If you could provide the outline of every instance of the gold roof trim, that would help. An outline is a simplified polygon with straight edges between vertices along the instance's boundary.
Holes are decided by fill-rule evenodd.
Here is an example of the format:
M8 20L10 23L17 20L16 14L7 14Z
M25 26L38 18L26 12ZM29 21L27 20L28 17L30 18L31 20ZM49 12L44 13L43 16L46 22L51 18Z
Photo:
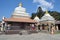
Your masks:
M47 9L45 14L49 14Z

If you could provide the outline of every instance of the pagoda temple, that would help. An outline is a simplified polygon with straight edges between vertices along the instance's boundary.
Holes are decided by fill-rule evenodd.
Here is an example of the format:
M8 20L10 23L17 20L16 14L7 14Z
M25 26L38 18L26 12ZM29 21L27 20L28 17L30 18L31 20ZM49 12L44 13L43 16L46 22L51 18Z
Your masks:
M42 28L42 30L46 30L50 31L52 27L55 27L55 21L54 17L53 17L49 14L47 10L46 9L46 14L45 12L44 16L41 17L40 24Z
M11 33L11 32L14 33L18 33L22 30L29 30L36 29L35 31L38 30L36 31L41 30L45 30L50 32L51 30L51 29L55 28L53 29L60 30L60 21L56 21L54 17L49 14L47 10L46 11L45 13L41 18L40 20L38 16L37 16L33 19L32 20L29 14L29 13L26 12L26 8L24 8L22 3L20 3L18 7L15 8L13 13L12 14L10 18L3 17L2 20L2 21L1 25L0 30L5 32L8 33L6 32ZM31 28L32 28L33 29L31 29Z
M13 13L10 18L3 17L2 22L2 26L1 31L6 31L10 30L8 31L15 30L26 30L30 29L32 24L34 25L35 23L35 21L31 19L30 20L30 16L29 13L26 12L26 8L24 8L22 3L20 3L18 7L16 7Z

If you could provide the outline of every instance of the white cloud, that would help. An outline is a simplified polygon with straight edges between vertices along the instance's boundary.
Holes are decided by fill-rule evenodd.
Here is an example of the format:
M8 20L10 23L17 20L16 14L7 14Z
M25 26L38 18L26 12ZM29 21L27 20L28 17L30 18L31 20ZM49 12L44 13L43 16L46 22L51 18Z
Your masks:
M48 2L45 0L33 0L33 3L39 3L39 4L42 8L42 9L46 10L44 9L53 9L54 6L52 2Z
M42 10L44 11L48 10L46 8L42 7Z

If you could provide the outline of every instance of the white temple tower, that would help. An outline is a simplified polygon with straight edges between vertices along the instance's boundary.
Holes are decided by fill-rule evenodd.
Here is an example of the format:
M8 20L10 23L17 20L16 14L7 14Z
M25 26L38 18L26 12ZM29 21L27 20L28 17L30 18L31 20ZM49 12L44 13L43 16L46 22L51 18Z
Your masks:
M12 17L17 18L24 17L29 18L31 16L29 16L27 12L26 14L26 9L21 6L23 6L21 2L18 7L16 7L13 14L12 13Z

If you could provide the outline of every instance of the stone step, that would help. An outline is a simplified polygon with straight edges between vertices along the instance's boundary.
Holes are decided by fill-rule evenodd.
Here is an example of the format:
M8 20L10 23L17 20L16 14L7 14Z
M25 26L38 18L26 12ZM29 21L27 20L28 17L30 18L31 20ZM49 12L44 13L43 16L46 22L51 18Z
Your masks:
M30 34L30 32L26 30L22 30L18 33L21 35L26 35Z

